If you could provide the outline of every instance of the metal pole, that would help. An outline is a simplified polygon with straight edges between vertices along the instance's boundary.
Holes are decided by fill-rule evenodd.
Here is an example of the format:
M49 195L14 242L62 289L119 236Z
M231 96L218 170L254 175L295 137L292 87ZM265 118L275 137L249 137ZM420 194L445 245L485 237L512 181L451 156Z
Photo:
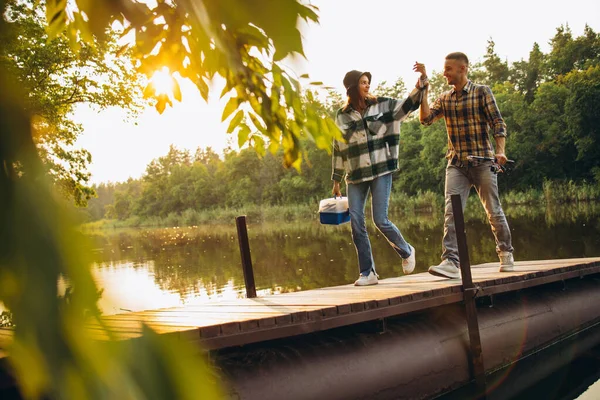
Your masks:
M480 336L475 299L476 294L478 289L473 286L465 229L464 218L460 194L451 195L451 200L457 240L458 249L460 261L460 268L463 285L465 309L470 343L471 360L473 372L476 384L482 395L481 398L485 398L486 388L486 381Z
M236 216L236 221L242 266L244 275L246 294L248 298L253 298L257 297L256 292L253 270L250 252L247 230L246 223L246 216Z

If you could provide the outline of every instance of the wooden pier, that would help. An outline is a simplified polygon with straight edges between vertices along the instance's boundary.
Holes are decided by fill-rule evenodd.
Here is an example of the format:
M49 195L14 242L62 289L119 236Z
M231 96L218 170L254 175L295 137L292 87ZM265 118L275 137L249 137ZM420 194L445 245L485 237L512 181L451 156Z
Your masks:
M159 333L173 335L185 340L198 343L205 349L217 349L320 331L399 315L447 304L461 302L463 297L461 280L439 278L426 273L383 279L376 286L358 287L347 285L259 297L251 299L245 298L223 301L216 301L201 305L195 305L107 316L102 319L112 330L117 339L124 340L140 337L142 322ZM584 276L600 272L600 258L575 259L526 261L516 262L514 272L500 274L497 262L472 266L473 281L478 290L477 297L487 296ZM0 328L0 356L12 338L12 329ZM104 330L96 324L90 323L90 332L94 338L101 340L108 339Z
M458 279L442 279L423 272L419 274L383 279L376 286L360 287L347 285L260 297L211 302L206 304L130 313L102 317L104 321L118 340L132 339L140 336L142 322L161 334L173 335L181 339L196 343L205 349L218 349L325 330L404 314L447 304L463 301L462 282ZM516 262L514 272L500 274L497 262L472 266L473 283L478 290L476 298L580 277L600 272L600 258L527 261ZM10 341L12 334L10 329L2 328L0 332L0 356ZM89 327L92 337L101 340L108 339L104 330L92 322Z

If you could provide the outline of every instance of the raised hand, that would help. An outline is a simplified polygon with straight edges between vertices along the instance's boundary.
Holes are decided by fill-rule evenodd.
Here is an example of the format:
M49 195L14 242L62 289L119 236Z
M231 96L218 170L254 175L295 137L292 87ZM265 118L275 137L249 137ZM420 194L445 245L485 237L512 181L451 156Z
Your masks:
M415 62L414 66L413 67L413 71L421 73L421 78L425 78L427 77L426 68L424 64L423 63Z

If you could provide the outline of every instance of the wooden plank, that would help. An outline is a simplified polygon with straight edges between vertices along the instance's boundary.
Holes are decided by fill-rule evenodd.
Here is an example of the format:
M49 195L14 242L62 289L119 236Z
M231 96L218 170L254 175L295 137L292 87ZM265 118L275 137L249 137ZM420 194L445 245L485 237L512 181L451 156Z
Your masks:
M589 268L584 268L580 270L574 270L558 274L554 274L527 280L523 280L505 283L501 283L491 286L484 287L478 295L482 296L519 290L541 285L575 278L593 274L600 273L600 266L597 266Z
M197 341L204 348L209 350L275 339L336 328L383 318L390 317L443 305L462 301L463 294L455 293L449 296L443 296L405 303L383 308L379 308L365 312L357 312L326 319L319 321L311 321L303 324L289 325L240 334L217 336Z

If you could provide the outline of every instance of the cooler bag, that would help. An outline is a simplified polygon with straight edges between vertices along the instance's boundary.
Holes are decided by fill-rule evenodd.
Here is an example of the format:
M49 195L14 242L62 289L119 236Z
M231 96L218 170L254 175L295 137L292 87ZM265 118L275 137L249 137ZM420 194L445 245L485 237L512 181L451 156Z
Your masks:
M335 197L321 200L319 204L320 224L339 225L350 221L349 207L347 197Z

